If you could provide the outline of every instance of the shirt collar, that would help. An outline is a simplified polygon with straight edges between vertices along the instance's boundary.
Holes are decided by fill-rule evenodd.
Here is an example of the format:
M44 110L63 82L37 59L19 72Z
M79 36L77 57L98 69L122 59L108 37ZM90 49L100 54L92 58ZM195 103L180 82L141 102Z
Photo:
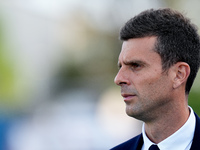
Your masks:
M184 149L189 149L192 143L193 138L195 130L196 119L193 111L191 107L189 107L190 111L190 115L188 119L184 125L178 130L170 136L164 140L157 144L160 149L161 150L171 150ZM142 149L143 150L148 150L148 149L152 144L156 144L152 142L151 142L146 135L145 130L145 124L143 124L142 131L143 138L144 142Z

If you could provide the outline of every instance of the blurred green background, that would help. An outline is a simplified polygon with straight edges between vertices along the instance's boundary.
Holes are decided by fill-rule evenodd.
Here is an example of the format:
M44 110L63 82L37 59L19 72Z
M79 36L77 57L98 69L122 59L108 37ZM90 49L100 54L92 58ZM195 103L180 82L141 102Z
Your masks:
M196 0L186 1L188 0L128 0L124 1L114 0L33 0L9 0L0 2L0 149L7 150L80 150L97 150L108 149L121 142L141 132L141 122L133 119L126 116L124 104L120 95L120 89L115 85L113 81L118 69L117 64L118 56L121 49L121 42L118 38L119 30L126 21L143 10L151 8L170 7L180 11L187 15L196 25L200 27L200 21L199 17L200 11L200 2ZM199 116L200 114L200 75L198 74L189 97L189 104Z

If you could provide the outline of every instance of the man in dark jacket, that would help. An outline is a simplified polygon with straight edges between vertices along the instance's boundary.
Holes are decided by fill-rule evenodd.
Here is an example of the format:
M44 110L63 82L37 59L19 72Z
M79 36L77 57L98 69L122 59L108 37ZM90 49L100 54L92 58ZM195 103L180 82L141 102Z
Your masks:
M120 34L120 38L123 42L121 51L118 62L119 70L115 78L115 83L121 87L121 94L126 104L126 113L130 116L143 121L144 122L141 134L111 149L113 150L151 150L155 149L159 150L197 150L200 139L200 120L197 115L193 112L192 108L188 106L188 97L190 90L199 68L200 62L200 39L195 26L190 21L190 20L178 12L168 8L155 10L151 9L143 12L128 21L121 30Z

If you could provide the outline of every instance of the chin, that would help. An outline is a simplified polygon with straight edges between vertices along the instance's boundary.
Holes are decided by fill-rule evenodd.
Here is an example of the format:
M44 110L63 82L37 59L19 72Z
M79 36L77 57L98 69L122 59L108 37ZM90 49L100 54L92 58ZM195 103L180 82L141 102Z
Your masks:
M126 109L126 113L128 116L136 118L139 114L135 111L128 109Z
M126 114L129 116L142 121L146 120L146 116L145 113L137 111L135 111L132 109L133 110L127 109L126 110Z

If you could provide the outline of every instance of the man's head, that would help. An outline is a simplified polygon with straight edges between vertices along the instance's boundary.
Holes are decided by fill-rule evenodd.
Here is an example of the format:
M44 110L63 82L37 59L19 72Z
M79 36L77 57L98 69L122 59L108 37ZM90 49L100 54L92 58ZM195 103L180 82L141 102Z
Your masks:
M162 62L162 70L167 71L170 67L178 62L183 62L187 63L190 67L190 74L187 81L186 86L185 92L188 94L190 90L199 68L200 62L200 39L197 32L197 28L191 23L189 19L185 17L180 13L167 8L168 9L161 9L155 10L153 9L147 10L141 13L128 21L125 25L121 30L120 35L120 39L124 41L131 39L138 38L155 36L157 39L155 46L155 51L160 55Z

